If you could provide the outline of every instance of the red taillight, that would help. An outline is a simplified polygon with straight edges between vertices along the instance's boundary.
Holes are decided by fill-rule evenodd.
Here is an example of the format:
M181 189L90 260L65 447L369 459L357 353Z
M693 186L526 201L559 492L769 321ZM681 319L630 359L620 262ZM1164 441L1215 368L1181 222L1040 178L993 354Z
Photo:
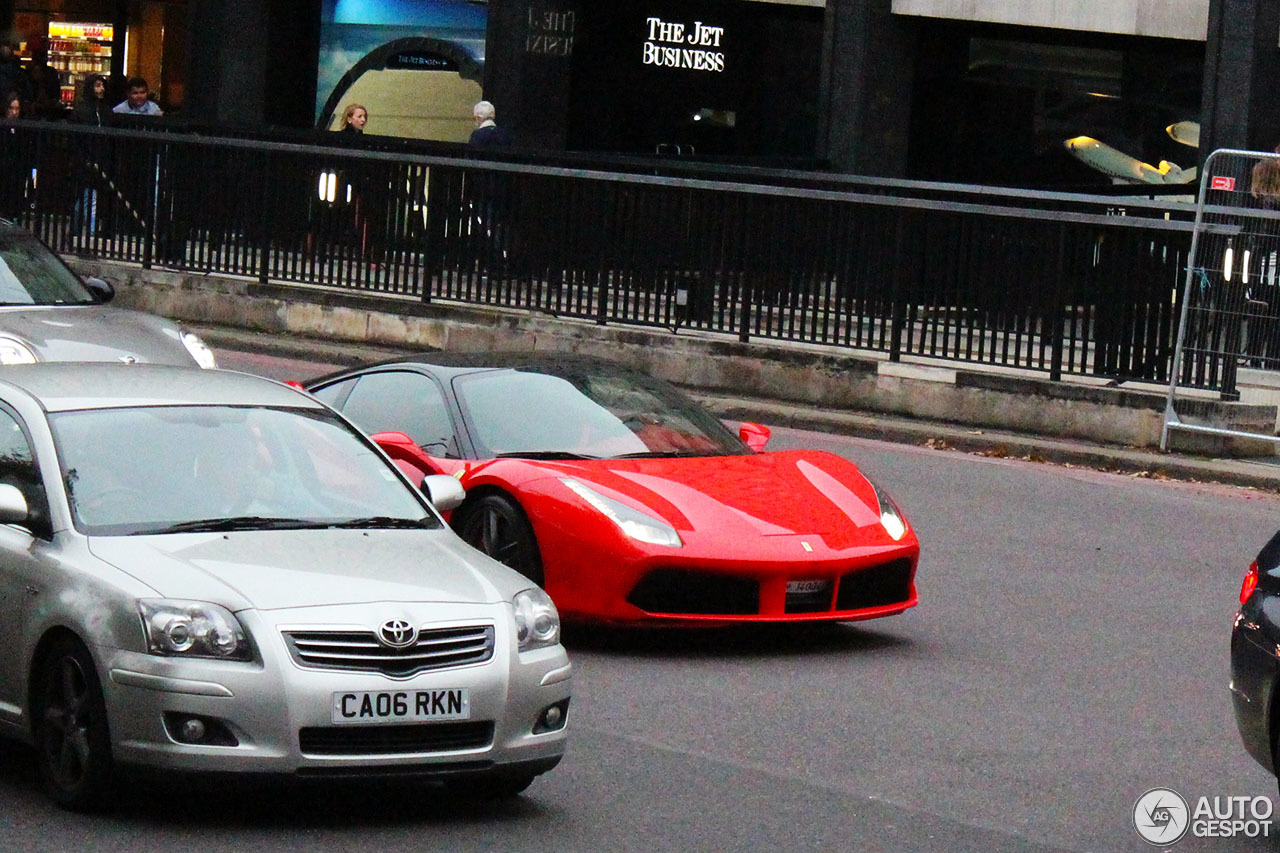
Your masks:
M1251 565L1243 581L1240 593L1240 602L1243 606L1258 584L1258 565L1255 560Z

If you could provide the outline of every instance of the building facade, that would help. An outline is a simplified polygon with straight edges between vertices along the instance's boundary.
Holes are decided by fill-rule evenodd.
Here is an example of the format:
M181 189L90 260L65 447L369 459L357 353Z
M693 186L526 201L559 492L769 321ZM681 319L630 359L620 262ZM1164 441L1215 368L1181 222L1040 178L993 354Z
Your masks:
M164 14L159 85L164 101L197 122L329 128L345 104L358 101L370 108L369 132L461 142L468 131L468 103L483 96L496 104L500 121L525 148L685 157L944 181L1081 188L1121 180L1180 182L1214 147L1274 148L1280 141L1280 113L1268 103L1280 70L1280 4L1274 0L1045 0L1031 4L996 0L404 0L75 0L0 0L0 21L30 22L37 6L48 20L96 2L102 11L74 11L117 23L111 68L126 74L121 30L129 33L129 55L142 57L143 31L130 22Z

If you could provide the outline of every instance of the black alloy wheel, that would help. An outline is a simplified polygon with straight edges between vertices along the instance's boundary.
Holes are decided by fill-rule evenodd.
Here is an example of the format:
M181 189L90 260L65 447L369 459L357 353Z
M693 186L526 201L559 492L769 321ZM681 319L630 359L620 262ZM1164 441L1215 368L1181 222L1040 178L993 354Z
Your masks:
M92 660L84 646L75 638L65 637L56 641L45 656L36 677L34 699L35 739L41 778L49 795L62 807L78 811L89 810L103 805L110 787L112 761L106 709L99 680Z
M523 510L512 500L502 495L490 494L482 497L466 510L458 526L459 535L469 544L496 560L519 572L541 587L544 581L543 568L534 532Z

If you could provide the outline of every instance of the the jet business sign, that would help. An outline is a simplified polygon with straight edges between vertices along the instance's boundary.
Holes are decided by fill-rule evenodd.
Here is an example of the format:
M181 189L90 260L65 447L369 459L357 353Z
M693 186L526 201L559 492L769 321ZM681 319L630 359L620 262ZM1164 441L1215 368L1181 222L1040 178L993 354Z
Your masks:
M648 16L645 22L645 39L643 43L643 64L647 66L719 73L725 71L725 55L721 50L724 33L724 27L710 25L701 21L687 22L669 21L657 16Z

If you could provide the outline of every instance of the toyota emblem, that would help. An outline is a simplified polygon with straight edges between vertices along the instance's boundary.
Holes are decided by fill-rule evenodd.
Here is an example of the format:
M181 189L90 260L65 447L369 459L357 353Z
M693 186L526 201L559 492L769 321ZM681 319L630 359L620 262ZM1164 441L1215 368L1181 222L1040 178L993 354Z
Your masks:
M391 619L383 622L378 631L379 640L385 645L392 648L404 648L412 645L417 641L418 631L408 622L401 619Z

